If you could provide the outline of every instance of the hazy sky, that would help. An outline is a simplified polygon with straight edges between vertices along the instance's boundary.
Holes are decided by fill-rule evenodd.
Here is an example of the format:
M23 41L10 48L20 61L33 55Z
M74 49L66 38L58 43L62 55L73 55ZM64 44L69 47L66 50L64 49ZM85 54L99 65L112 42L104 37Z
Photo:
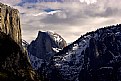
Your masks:
M35 39L39 30L42 31L52 31L56 32L62 36L67 42L72 42L81 36L81 35L86 33L87 32L94 30L98 28L103 27L108 25L117 24L121 22L121 1L119 0L60 0L66 2L42 2L32 3L28 3L28 1L33 1L31 0L0 0L0 2L2 2L14 7L15 8L17 8L20 12L22 31L23 39L29 42L31 42L31 40ZM24 3L21 2L24 1ZM39 1L41 0L37 0Z

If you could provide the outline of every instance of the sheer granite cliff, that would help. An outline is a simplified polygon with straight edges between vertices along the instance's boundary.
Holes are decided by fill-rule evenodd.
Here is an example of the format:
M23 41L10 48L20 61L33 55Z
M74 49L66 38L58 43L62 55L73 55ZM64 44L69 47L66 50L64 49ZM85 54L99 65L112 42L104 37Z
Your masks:
M20 45L21 45L21 40L22 42L21 37L21 29L20 22L19 11L16 9L12 8L9 6L5 5L1 3L0 4L0 31L5 33L6 35L10 35L11 38Z
M0 81L40 81L38 76L33 70L29 61L28 54L27 56L27 51L22 47L22 43L21 40L22 40L21 36L21 32L20 21L19 14L18 10L12 8L7 6L8 5L5 5L1 3L0 4Z

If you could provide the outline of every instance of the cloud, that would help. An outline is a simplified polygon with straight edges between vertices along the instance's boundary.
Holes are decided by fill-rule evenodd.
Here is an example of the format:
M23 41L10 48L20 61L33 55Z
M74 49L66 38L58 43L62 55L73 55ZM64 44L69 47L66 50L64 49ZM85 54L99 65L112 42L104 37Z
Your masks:
M20 0L0 0L0 2L4 3L11 6L12 5L14 5L22 1Z
M29 42L34 39L35 39L39 30L42 31L53 31L58 33L68 42L73 42L83 34L84 34L87 32L95 30L98 28L103 27L109 25L116 24L121 22L121 14L120 16L121 10L121 4L120 0L114 1L116 0L91 0L84 0L86 1L82 0L79 2L50 2L32 3L25 3L21 6L17 5L19 1L19 0L15 3L11 4L13 3L11 1L3 0L2 1L12 5L20 11L21 15L21 21L22 27L23 39L27 40ZM48 12L44 11L47 9L52 9L52 11Z

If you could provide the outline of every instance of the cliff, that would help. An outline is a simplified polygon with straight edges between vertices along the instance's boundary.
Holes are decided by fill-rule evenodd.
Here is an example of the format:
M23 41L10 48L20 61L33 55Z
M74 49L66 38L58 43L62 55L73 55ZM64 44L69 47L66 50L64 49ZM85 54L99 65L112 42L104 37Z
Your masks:
M31 66L27 53L27 51L22 47L22 43L21 40L22 40L21 36L21 32L20 21L19 14L18 10L12 8L8 6L1 3L0 4L0 81L40 81L38 76L35 72Z
M0 31L6 33L4 34L8 35L16 42L17 42L20 46L22 41L21 38L21 29L20 22L19 11L16 9L12 8L9 6L5 5L1 3L0 4Z

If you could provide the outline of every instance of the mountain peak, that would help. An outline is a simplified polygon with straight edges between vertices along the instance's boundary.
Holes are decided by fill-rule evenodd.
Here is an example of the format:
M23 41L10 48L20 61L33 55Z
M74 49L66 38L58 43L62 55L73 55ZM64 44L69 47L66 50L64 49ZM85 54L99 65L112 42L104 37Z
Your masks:
M54 32L50 31L52 32L48 31L46 32L44 31L39 31L38 34L37 38L33 41L31 43L28 47L28 51L30 56L30 58L35 57L39 58L37 60L39 59L47 62L50 60L53 55L61 50L67 45L65 40L58 34ZM37 67L33 65L35 65L33 61L35 60L31 59L31 62L34 64L32 64L35 69ZM36 64L38 66L40 62Z

